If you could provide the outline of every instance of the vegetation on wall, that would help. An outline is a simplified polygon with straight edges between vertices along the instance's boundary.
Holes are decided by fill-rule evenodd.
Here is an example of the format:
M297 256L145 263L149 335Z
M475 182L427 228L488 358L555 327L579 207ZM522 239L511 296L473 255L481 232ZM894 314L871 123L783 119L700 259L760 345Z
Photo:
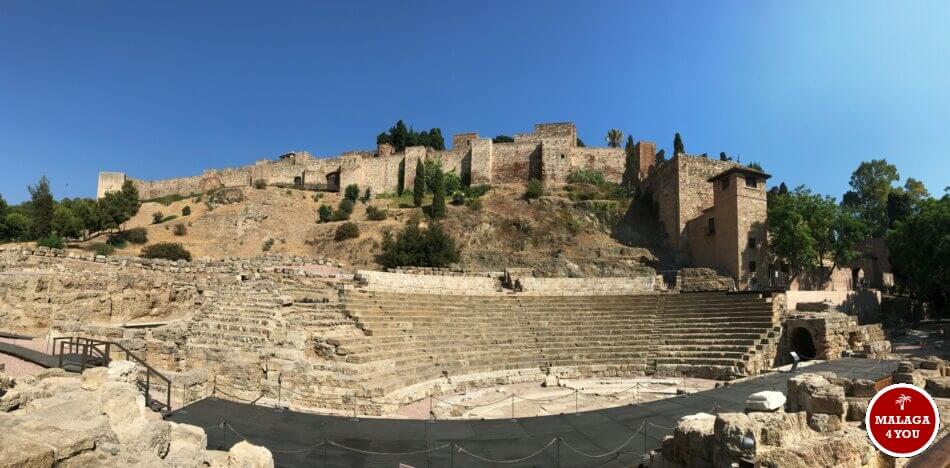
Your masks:
M415 171L415 177L413 187L413 202L416 207L421 206L426 190L426 174L424 165L422 160L418 160Z
M613 128L608 130L605 139L609 147L614 148L619 148L624 135L619 129Z
M142 249L140 256L144 258L149 258L173 260L181 260L192 261L191 253L185 249L183 245L179 243L166 242L162 242L147 246Z
M515 141L511 136L505 135L498 135L492 139L493 144L494 143L511 143Z

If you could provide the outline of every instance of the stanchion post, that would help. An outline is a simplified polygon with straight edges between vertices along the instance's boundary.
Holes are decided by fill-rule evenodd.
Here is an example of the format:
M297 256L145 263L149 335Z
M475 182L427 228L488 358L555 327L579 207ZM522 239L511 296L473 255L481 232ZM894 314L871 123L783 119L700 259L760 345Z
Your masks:
M515 420L515 397L512 393L511 400L511 419L514 420Z
M450 450L451 454L450 458L451 468L454 468L454 463L455 453L457 449L457 444L452 442Z
M215 375L214 374L213 379L212 398L216 398L217 382L216 384L217 379L217 375Z
M227 430L226 425L227 427L227 419L224 419L221 424L222 430L222 443L221 447L222 451L227 449L226 444Z
M434 423L435 419L435 414L433 410L433 395L429 395L429 423Z
M577 389L575 389L575 411L574 415L577 416L578 416L578 403L579 393Z
M638 406L640 403L640 394L639 390L640 386L640 383L638 382L635 387L636 393L636 402Z
M648 426L648 422L645 418L642 428L643 428L643 438L644 448L643 446L644 454L644 459L646 459L647 451L647 436Z
M560 468L560 448L561 440L560 436L557 436L556 439L557 443L556 448L556 468Z

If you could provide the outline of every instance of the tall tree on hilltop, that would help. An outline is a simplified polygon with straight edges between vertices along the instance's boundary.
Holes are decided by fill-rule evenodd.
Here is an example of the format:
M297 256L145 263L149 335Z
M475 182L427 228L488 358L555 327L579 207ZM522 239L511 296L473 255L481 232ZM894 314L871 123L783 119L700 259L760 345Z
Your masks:
M54 202L47 177L43 175L35 186L29 186L28 189L31 196L31 212L33 237L38 239L50 236L52 231L52 221L54 209Z
M661 149L656 153L655 157L655 161L657 164L662 163L666 161L665 153L665 149Z
M623 134L620 130L615 128L610 128L607 133L605 139L607 142L609 147L614 148L620 147L620 144L623 139Z
M492 139L493 143L509 143L514 142L514 138L510 136L501 134L499 135L498 135Z
M719 157L721 162L722 161L728 161L732 159L730 158L729 158L725 152L720 152Z
M673 152L674 156L681 154L685 154L685 150L683 142L680 133L676 132L674 137L673 148Z
M401 119L397 121L395 126L390 129L390 133L392 140L392 142L397 151L402 151L410 144L410 138L409 131L404 123Z
M436 150L445 150L445 145L443 136L439 128L432 128L429 132L429 141L432 148Z
M426 191L426 180L425 182L426 175L424 166L421 157L417 162L413 187L413 204L418 207L422 205L424 195Z
M625 153L624 172L622 176L621 185L631 194L635 194L639 179L639 156L636 151L636 147L633 140L632 136L628 136L624 149Z
M585 143L578 137L577 137L575 142L577 147L586 147Z
M444 217L446 208L445 203L445 192L444 177L440 167L436 172L432 189L433 197L431 208L431 217L435 219L439 219Z
M884 235L888 227L887 210L887 197L894 188L892 184L900 179L899 175L896 167L885 160L881 159L862 162L852 174L849 183L852 189L843 196L843 204L867 224L871 229L871 234L876 237Z

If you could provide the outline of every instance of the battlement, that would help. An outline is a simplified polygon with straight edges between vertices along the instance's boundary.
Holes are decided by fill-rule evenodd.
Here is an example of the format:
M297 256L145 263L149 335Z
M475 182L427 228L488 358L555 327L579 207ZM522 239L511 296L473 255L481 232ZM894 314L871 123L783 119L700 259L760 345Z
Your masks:
M603 172L607 180L619 182L623 174L624 154L622 148L582 148L577 146L577 131L574 122L536 123L533 132L516 134L513 143L492 144L491 139L480 138L476 131L453 134L451 149L443 150L421 147L411 147L399 152L390 144L377 144L375 151L348 151L332 157L316 157L305 151L286 152L273 159L258 159L253 164L229 169L210 169L197 176L150 181L128 177L122 172L100 172L97 195L100 199L106 192L120 189L125 180L132 180L144 200L175 194L184 195L204 192L215 188L249 186L260 180L267 184L282 184L316 186L335 191L354 183L375 193L396 192L412 185L415 163L420 159L438 159L444 169L474 183L524 183L533 178L555 183L564 182L571 172L579 170L597 170ZM641 176L645 176L654 160L655 144L641 141L640 150Z

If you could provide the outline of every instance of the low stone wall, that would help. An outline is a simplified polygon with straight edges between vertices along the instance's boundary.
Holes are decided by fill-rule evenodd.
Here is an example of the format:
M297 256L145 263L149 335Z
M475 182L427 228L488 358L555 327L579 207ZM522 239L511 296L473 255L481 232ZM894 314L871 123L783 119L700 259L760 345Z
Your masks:
M498 280L487 275L483 276L448 276L426 275L393 273L364 270L359 270L356 274L356 280L363 282L368 289L373 290L401 292L414 292L430 294L454 294L473 295L496 294L500 293L500 284Z
M650 293L654 291L655 276L642 276L644 277L598 278L539 278L527 277L519 279L523 289L522 294L529 295L622 295Z
M482 276L472 276L407 274L359 270L356 275L356 279L364 284L367 289L372 290L399 292L411 292L429 294L493 295L513 293L503 289L497 274L488 272ZM571 295L621 295L650 293L654 291L655 277L651 275L639 277L591 278L548 278L518 277L515 293L522 295L566 296Z
M799 303L814 303L821 302L828 303L831 307L846 313L863 317L879 317L881 312L881 293L877 291L787 291L788 308L793 311Z

